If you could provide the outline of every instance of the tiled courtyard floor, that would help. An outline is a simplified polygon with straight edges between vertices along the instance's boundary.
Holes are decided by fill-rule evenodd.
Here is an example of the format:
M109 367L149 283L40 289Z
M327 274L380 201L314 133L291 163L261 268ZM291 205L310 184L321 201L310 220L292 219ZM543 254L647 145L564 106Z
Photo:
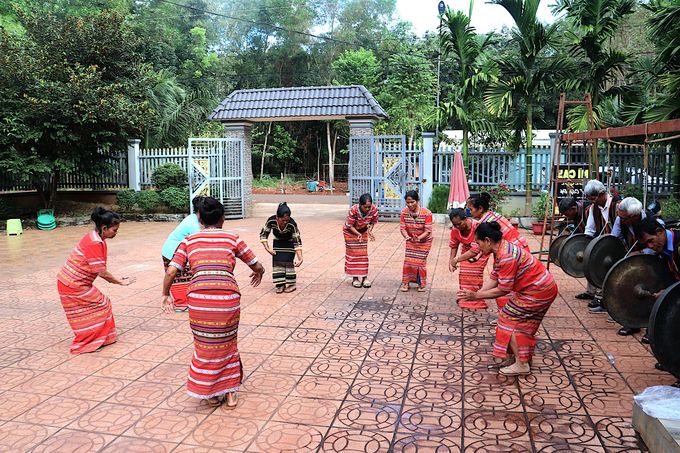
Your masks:
M378 241L370 244L372 289L355 289L343 274L342 209L315 207L305 215L304 205L293 205L293 214L302 232L305 261L298 274L298 292L276 295L271 284L271 264L257 238L265 217L259 210L256 218L227 222L225 228L240 234L269 269L260 288L247 287L246 266L239 262L236 273L243 292L239 345L246 375L237 410L213 409L186 396L186 377L193 346L186 313L165 315L160 310L162 271L160 248L175 223L123 223L118 237L109 242L109 269L117 274L137 274L138 283L125 288L97 280L97 284L112 300L119 341L93 354L71 355L68 348L73 336L57 297L55 276L70 252L90 227L73 227L0 238L0 452L95 452L174 453L343 451L348 452L634 452L640 449L630 425L634 393L648 386L675 382L672 376L656 371L649 347L641 344L639 336L622 338L603 315L588 314L584 303L572 297L583 290L585 281L569 278L552 265L561 292L539 331L539 344L531 377L504 378L489 370L493 329L487 321L493 313L459 309L454 298L458 278L447 271L449 226L435 225L435 239L428 263L428 292L399 293L404 244L396 223L380 223L375 232ZM539 242L527 231L533 250ZM606 353L615 355L615 364L608 363Z

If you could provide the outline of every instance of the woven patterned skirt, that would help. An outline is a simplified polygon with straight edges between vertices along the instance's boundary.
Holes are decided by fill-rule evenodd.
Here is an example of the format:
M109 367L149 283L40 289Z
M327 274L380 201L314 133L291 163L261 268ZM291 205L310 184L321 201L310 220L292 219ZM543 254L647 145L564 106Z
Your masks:
M432 244L432 240L423 243L408 241L405 242L406 246L403 270L402 284L406 284L410 282L414 282L423 287L426 285L427 273L426 265L428 255Z
M360 242L356 235L343 231L346 249L345 260L345 275L353 277L367 277L368 275L369 262L368 253L368 236L367 232L362 233L362 238Z
M558 294L558 288L554 281L542 290L532 294L525 294L511 293L507 302L499 313L493 356L502 359L506 358L509 344L513 331L517 340L519 351L519 358L522 363L529 363L533 356L536 344L536 339L535 335L545 314Z
M484 273L488 260L488 256L481 256L480 259L475 262L464 261L459 264L459 287L463 290L468 290L476 292L482 288L484 280ZM486 300L467 301L458 301L458 303L461 308L477 309L486 309L488 306Z
M202 399L206 399L238 390L243 376L241 363L237 345L237 334L240 316L240 295L232 291L214 291L202 290L187 294L190 324L194 338L194 350L188 379L187 392L190 396Z
M191 268L187 265L183 271L178 271L172 284L170 290L175 308L175 310L184 311L187 307L187 295L188 285L191 279ZM167 271L170 261L166 257L162 257L165 271Z
M74 354L92 352L103 346L114 343L116 339L116 332L110 299L93 286L86 289L75 289L58 282L58 290L61 302L75 337L69 351Z

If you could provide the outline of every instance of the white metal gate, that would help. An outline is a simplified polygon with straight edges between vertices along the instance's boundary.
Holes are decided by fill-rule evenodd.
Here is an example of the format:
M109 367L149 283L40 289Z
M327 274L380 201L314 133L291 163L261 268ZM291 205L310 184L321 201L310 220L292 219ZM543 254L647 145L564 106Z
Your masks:
M415 190L422 193L422 169L420 163L422 150L418 149L406 150L405 136L367 136L365 137L350 137L349 189L350 193L350 205L356 204L362 194L367 193L372 195L374 204L379 210L381 217L398 217L405 206L404 195L409 190Z
M190 138L188 144L188 168L190 188L190 200L197 196L210 196L218 200L225 206L225 218L243 218L245 214L243 178L244 171L243 152L243 140L228 138Z

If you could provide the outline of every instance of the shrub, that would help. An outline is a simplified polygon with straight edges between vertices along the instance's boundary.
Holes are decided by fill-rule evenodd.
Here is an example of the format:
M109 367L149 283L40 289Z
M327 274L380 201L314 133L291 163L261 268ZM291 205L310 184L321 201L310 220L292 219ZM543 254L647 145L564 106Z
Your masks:
M503 215L503 206L507 203L506 198L509 194L510 191L505 184L500 184L497 186L491 186L483 189L479 192L487 192L491 198L489 204L490 205L489 209Z
M542 221L545 215L546 203L550 202L552 205L552 199L547 192L542 192L539 197L537 201L532 202L532 212L535 217ZM548 215L551 215L550 211L548 211Z
M168 206L173 212L178 212L186 210L190 204L189 193L189 188L187 187L182 188L172 187L161 191L160 198L164 205Z
M160 205L161 199L157 192L150 190L144 190L146 191L141 191L136 194L136 202L139 208L146 210L152 209Z
M641 185L629 184L617 187L613 185L610 189L611 194L622 198L633 197L637 199L642 202L644 197L643 187Z
M18 213L18 205L17 201L13 198L9 197L0 198L0 218L5 219L15 218Z
M449 192L450 191L449 186L445 185L438 185L433 187L432 193L430 199L428 203L427 208L434 213L439 213L444 214L448 213L447 208Z
M137 192L132 189L125 189L127 190L122 190L117 193L116 198L116 204L122 209L120 210L126 211L132 208L136 202L136 198Z
M186 187L188 180L188 174L181 166L171 163L166 163L153 169L151 180L156 186L157 190L162 191L168 188L173 187L181 188Z
M668 219L680 219L680 202L673 194L666 200L661 203L662 212L663 218Z

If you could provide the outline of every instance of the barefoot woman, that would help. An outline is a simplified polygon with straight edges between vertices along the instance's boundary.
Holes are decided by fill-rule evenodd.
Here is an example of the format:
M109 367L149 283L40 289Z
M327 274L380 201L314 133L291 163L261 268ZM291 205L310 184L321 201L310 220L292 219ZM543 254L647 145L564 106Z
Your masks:
M86 235L73 251L57 276L59 295L69 323L75 335L69 352L76 354L96 351L101 347L116 342L116 330L112 312L111 301L92 284L98 276L111 283L127 286L135 281L135 277L127 277L117 278L107 270L107 246L105 241L116 236L120 223L120 216L115 212L97 206L91 216L96 228Z
M496 332L493 356L505 360L509 351L515 358L514 363L500 369L500 373L506 375L524 375L530 373L530 363L536 344L536 333L545 314L557 295L558 289L551 274L531 253L510 243L502 237L501 228L497 222L487 222L479 225L475 232L476 242L484 255L494 254L495 265L490 277L479 291L459 290L458 299L471 301L488 298L497 298L510 294L509 300L500 311Z
M186 237L177 248L164 279L161 307L167 313L172 313L173 305L170 295L170 289L177 272L184 270L188 261L192 273L187 294L190 324L194 338L194 351L188 376L187 393L195 398L206 399L211 406L221 405L221 396L226 395L226 407L233 410L237 403L236 393L241 383L243 374L237 343L237 335L240 316L240 291L234 276L235 260L240 259L254 271L250 275L252 286L259 286L264 269L248 246L237 236L222 230L224 219L224 209L222 204L213 198L207 196L199 208L199 216L205 228L199 232Z
M353 277L353 286L357 288L365 287L367 288L371 287L371 282L367 279L369 266L368 251L368 240L375 241L372 230L378 221L378 210L372 203L372 198L370 194L366 193L361 196L359 200L359 204L355 205L350 208L346 222L343 228L343 233L346 247L345 264L345 274L349 276Z
M260 233L260 240L266 250L272 257L272 275L274 284L276 288L276 293L291 292L296 291L296 272L295 267L299 267L303 261L301 236L296 222L292 219L290 209L285 202L278 205L276 215L269 217ZM271 232L274 236L272 249L268 244L268 239Z
M406 247L401 291L408 292L410 282L416 283L420 292L425 291L427 274L426 264L428 255L432 244L432 215L429 210L420 206L418 192L411 190L406 192L405 199L407 207L401 211L401 218L400 231L405 240Z
M474 232L480 223L476 220L467 217L466 212L462 209L452 209L449 214L453 226L449 243L450 251L450 259L449 268L452 273L460 266L459 281L459 287L466 290L477 291L482 287L484 273L488 260L488 256L483 256L475 240ZM460 308L483 309L488 307L485 299L473 301L459 301ZM462 243L462 251L458 256L458 248Z

